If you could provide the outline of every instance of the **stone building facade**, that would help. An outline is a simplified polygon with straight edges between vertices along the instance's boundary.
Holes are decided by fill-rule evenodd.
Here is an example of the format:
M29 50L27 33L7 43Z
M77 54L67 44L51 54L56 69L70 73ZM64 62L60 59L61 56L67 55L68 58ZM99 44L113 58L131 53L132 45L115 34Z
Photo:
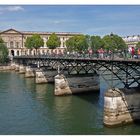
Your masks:
M34 34L38 34L43 38L44 42L44 46L41 46L39 50L38 48L38 53L41 54L51 54L53 53L58 54L63 53L66 48L66 40L67 40L71 37L75 35L80 35L80 33L62 32L55 32L55 33L59 38L61 42L61 45L56 48L57 49L52 50L47 47L46 43L49 38L49 36L54 32L41 32L23 31L18 31L14 29L7 29L9 30L1 31L0 32L0 37L4 40L5 44L7 47L9 51L9 56L13 56L28 55L35 55L36 53L36 49L30 50L25 47L25 43L26 39ZM140 41L140 35L134 35L132 36L122 37L122 38L128 46L128 48L132 48L133 46L135 49L136 44Z
M56 48L57 49L52 50L47 47L46 43L49 38L49 36L54 32L39 32L23 31L18 31L14 29L7 29L9 30L1 31L0 32L0 37L4 40L5 44L7 47L9 51L9 56L13 56L28 55L35 55L36 53L36 49L30 50L25 47L25 43L26 39L34 34L38 34L43 38L44 42L44 46L41 46L39 50L38 48L38 53L41 54L46 54L57 53L55 54L63 53L66 48L66 40L67 40L71 37L75 35L79 35L80 33L63 32L55 32L55 33L59 38L61 42L61 45Z
M140 42L140 35L132 35L134 36L129 36L123 37L123 39L128 46L128 48L130 48L134 47L135 48L137 43Z

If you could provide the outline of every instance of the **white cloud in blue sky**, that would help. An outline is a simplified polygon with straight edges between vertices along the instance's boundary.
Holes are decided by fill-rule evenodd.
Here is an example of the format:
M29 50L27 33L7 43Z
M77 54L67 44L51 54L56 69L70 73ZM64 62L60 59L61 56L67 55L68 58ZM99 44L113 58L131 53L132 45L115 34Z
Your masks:
M64 32L80 32L86 34L99 35L104 36L102 35L108 34L112 32L118 34L122 36L137 34L140 34L139 18L140 16L140 6L134 6L128 5L130 6L124 5L125 6L113 5L108 6L106 5L52 5L25 5L17 6L19 5L7 6L2 6L1 4L0 9L0 30L4 30L10 28L14 28L18 30L29 31L41 31Z
M19 6L0 6L0 14L3 14L7 12L12 12L23 11L25 9L23 7Z

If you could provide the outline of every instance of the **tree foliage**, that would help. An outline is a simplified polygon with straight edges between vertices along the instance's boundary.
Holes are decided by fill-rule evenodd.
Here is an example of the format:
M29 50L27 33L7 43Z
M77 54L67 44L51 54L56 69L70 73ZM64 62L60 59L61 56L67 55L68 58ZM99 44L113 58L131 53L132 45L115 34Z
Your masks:
M27 37L25 44L25 47L29 49L33 49L33 38L31 37Z
M104 44L104 48L107 50L113 50L111 51L120 50L125 50L127 46L121 37L117 35L111 34L112 35L107 35L103 37Z
M0 43L4 43L3 39L0 37Z
M74 51L75 41L74 37L72 37L67 40L66 41L67 51L71 52Z
M33 44L33 48L37 49L41 47L42 46L44 46L44 42L40 35L36 34L35 33L32 37Z
M89 35L85 35L86 40L87 44L87 47L90 48L91 46L91 36Z
M36 34L32 35L31 37L27 37L25 44L25 48L26 47L29 49L33 49L33 48L37 50L39 48L42 46L44 46L44 42L40 35Z
M87 41L87 36L81 35L78 35L74 36L70 38L66 41L67 50L70 52L74 51L77 52L82 52L87 50L88 49L88 45L89 45Z
M0 63L2 63L6 62L6 61L8 57L8 50L4 43L5 42L1 39L3 38L0 38Z
M55 48L60 46L61 43L60 40L55 33L52 33L49 38L47 42L47 47L50 49L55 49Z
M91 48L95 51L96 51L104 46L104 43L100 36L91 36Z
M137 50L139 48L140 50L140 43L139 41L136 45Z

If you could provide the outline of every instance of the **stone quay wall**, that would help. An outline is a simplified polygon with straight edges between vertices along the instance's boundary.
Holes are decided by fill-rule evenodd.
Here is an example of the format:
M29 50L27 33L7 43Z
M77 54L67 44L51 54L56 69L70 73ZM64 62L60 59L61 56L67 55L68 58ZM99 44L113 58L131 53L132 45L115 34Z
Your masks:
M0 71L10 71L15 69L15 66L11 65L6 65L4 66L0 66Z

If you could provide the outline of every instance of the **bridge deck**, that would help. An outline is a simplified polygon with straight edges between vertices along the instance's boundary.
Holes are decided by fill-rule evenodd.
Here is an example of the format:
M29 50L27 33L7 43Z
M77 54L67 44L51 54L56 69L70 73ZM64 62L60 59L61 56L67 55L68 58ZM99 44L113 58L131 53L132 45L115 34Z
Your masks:
M17 56L13 58L14 61L20 64L28 65L33 64L37 64L45 66L50 66L55 69L57 69L59 64L62 70L63 69L67 70L69 74L72 74L73 71L76 71L78 75L79 74L84 71L86 75L87 74L91 72L96 72L94 71L98 72L104 69L105 69L102 73L103 76L104 74L104 72L107 71L111 72L115 78L118 78L124 85L124 86L128 88L135 84L135 85L140 86L140 60L138 59L124 59L120 58L114 59L110 59L88 58L90 57L86 58L80 57L81 58L73 57L67 57L65 56L61 57L57 57L39 56Z

